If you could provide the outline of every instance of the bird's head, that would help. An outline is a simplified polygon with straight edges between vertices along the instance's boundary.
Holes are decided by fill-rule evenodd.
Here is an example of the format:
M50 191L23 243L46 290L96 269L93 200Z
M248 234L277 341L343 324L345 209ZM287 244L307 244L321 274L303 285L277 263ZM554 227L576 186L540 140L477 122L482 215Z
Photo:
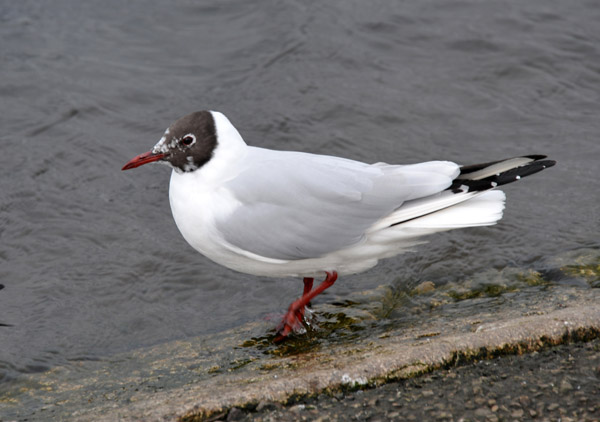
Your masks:
M214 118L211 111L198 111L183 117L172 124L165 132L163 136L151 150L135 157L125 164L122 170L132 169L151 162L157 162L169 165L177 172L191 172L203 166L212 156L217 144L217 138Z

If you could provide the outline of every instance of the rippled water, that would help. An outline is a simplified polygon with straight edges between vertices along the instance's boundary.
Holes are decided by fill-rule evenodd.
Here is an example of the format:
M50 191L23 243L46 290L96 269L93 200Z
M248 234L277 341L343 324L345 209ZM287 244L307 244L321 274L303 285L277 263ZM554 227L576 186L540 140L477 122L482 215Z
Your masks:
M240 0L212 2L25 1L0 3L1 70L0 137L0 285L0 329L0 382L80 359L93 359L146 345L221 331L284 309L302 289L299 280L275 280L234 273L199 256L179 235L168 208L168 169L152 165L124 174L119 168L133 156L150 148L173 120L198 108L224 111L250 144L271 148L310 151L368 161L415 162L441 158L468 164L522 154L546 153L559 162L556 167L505 189L509 198L504 220L496 227L465 230L437 235L416 253L387 260L369 272L340 280L320 301L381 285L453 282L486 269L520 265L542 270L547 256L577 248L600 248L598 162L600 158L600 6L599 2L519 1L319 2L265 1L259 4Z

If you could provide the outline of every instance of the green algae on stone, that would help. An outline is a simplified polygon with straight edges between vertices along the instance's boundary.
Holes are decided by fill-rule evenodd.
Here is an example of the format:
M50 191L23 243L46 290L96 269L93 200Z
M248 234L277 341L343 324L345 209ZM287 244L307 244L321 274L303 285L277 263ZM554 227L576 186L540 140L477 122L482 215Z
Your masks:
M586 256L577 258L575 264L566 265L560 268L564 274L574 277L583 278L591 286L596 288L600 287L600 255L594 257Z
M223 372L221 366L217 365L215 365L211 367L206 371L210 374L217 373Z
M283 342L275 343L276 333L274 329L270 334L259 337L254 337L243 342L239 347L246 348L255 348L266 354L280 357L291 356L319 350L322 346L323 342L331 343L340 342L347 342L356 339L365 328L360 318L348 316L345 312L337 311L339 312L319 312L312 315L312 321L304 326L304 331L298 334L292 333Z
M433 332L430 332L421 334L416 337L418 338L426 338L435 337L441 335L441 332L437 331Z
M472 290L452 290L447 293L450 297L458 301L477 298L484 297L497 297L504 293L513 291L517 290L517 286L511 286L496 284L488 284Z
M529 270L522 272L515 275L516 279L520 282L532 286L545 285L551 282L545 279L544 279L541 273L537 271L533 270Z
M600 287L600 249L596 248L581 248L568 251L552 257L546 258L546 267L555 270L554 272L558 277L560 282L560 276L580 280L592 287L596 288Z
M248 358L244 359L237 359L231 362L230 367L226 370L229 372L242 368L251 363L257 360L259 358Z
M413 296L417 295L421 295L433 292L436 288L435 284L431 281L424 281L411 290L410 295Z
M266 371L270 371L278 369L280 369L284 366L281 363L277 362L278 363L266 362L259 367L260 370Z
M386 319L390 317L395 310L404 306L409 302L409 295L404 291L398 288L394 288L390 286L385 286L382 293L377 300L376 304L370 311L370 312L376 320Z
M538 286L545 286L552 282L543 277L542 273L535 270L508 267L500 270L491 269L478 274L467 280L451 283L444 288L438 290L446 290L445 294L457 301L486 297L498 297L505 293L518 291L527 288Z

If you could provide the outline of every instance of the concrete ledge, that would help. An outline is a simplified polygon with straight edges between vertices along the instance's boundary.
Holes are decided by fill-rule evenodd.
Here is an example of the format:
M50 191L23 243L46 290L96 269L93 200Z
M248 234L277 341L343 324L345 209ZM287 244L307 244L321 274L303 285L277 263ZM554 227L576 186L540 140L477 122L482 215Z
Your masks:
M85 420L93 413L95 420L109 421L120 420L178 420L189 421L204 420L233 406L240 407L255 405L262 401L286 402L291 396L316 394L320 392L378 384L393 379L410 377L465 360L490 357L505 353L522 353L570 341L587 340L598 336L600 332L600 306L589 305L558 310L544 315L534 315L477 325L472 332L429 337L429 332L412 332L408 341L406 337L386 337L377 342L370 341L357 349L350 349L346 346L333 347L326 351L313 352L297 356L278 358L276 364L259 371L225 374L185 387L140 397L128 406L108 412L105 407L101 413L90 409L79 416Z

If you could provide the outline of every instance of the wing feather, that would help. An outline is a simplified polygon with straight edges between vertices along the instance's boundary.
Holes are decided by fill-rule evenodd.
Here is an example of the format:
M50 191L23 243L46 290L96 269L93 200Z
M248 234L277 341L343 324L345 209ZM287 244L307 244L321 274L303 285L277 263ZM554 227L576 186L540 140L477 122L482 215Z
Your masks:
M447 188L459 172L457 164L446 162L433 162L402 166L380 164L372 165L336 157L250 148L247 167L242 169L236 177L226 182L224 186L238 201L238 206L230 213L217 217L216 226L227 242L237 248L272 259L293 260L319 257L328 253L362 242L367 229L402 205L404 201L435 194Z

